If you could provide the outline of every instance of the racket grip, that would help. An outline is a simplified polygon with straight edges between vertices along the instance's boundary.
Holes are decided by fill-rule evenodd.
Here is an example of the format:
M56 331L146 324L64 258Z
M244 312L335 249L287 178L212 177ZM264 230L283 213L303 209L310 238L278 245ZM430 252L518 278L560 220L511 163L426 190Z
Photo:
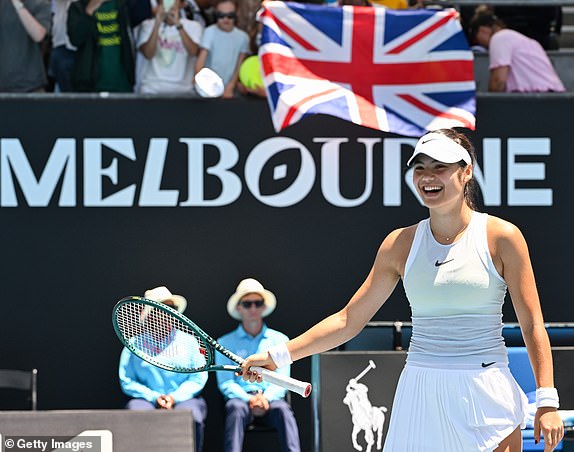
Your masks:
M263 380L277 385L299 394L303 397L307 398L310 394L313 386L309 383L298 380L261 367L254 366L250 368L261 374Z

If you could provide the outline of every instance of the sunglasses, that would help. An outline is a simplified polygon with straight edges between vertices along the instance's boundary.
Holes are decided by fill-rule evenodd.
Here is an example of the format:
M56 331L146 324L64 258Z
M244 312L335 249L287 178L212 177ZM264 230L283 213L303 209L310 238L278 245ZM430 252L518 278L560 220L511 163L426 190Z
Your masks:
M235 19L237 18L237 14L234 12L225 13L221 12L216 12L215 15L216 18L219 19L227 18L231 19Z
M254 306L257 308L261 308L264 304L264 300L257 300L253 301L241 301L240 303L243 308L248 309Z

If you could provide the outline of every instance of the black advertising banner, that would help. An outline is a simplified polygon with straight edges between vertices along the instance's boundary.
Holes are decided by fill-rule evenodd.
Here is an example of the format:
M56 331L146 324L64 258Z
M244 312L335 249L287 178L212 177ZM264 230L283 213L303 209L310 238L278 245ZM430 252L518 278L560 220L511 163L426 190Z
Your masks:
M74 96L27 97L7 96L0 99L0 232L3 239L1 299L8 310L1 329L3 367L44 367L44 408L117 406L117 362L121 349L110 324L113 303L126 295L141 295L147 289L163 284L188 298L187 314L215 337L233 329L237 323L226 314L225 305L240 279L252 275L278 296L277 310L268 318L270 326L293 336L343 306L367 275L380 242L393 229L417 222L428 214L416 197L405 164L417 139L378 132L328 117L310 117L278 134L274 133L266 103L259 100L205 100L201 99ZM574 150L570 120L574 115L574 99L568 95L483 95L478 98L477 132L470 133L480 156L475 173L481 187L485 211L517 223L528 240L546 321L573 321L568 271L573 250L569 225L573 191L570 179ZM401 285L372 320L409 320L410 312ZM62 402L55 382L64 379L75 399ZM505 305L505 321L516 321L510 302ZM307 368L294 366L295 375L308 380Z

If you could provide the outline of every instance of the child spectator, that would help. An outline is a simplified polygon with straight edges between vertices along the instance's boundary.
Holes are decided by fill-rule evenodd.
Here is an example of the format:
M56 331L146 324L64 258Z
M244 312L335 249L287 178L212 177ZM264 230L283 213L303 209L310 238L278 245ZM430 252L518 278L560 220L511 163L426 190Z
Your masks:
M219 0L215 7L216 23L206 28L201 43L201 47L196 65L196 74L204 67L208 67L218 74L222 79L225 87L223 97L230 98L234 97L235 88L238 80L239 68L249 51L249 38L246 32L237 28L235 22L237 15L237 3L233 0Z
M182 5L180 0L160 0L156 10L155 18L148 19L142 23L138 41L138 48L146 59L140 73L141 79L140 92L145 93L176 93L193 92L193 83L195 59L198 52L202 33L202 28L199 23L181 16Z

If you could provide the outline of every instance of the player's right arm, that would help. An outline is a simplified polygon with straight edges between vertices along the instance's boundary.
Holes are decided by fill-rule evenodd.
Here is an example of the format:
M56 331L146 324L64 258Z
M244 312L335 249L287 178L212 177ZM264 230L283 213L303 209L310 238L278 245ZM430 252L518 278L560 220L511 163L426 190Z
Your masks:
M402 274L414 233L413 227L392 231L384 240L380 246L374 263L366 279L347 304L339 311L329 316L286 344L293 361L334 348L346 342L359 333L365 325L388 299L396 286ZM250 374L246 371L252 366L260 366L274 369L275 365L268 354L263 353L248 357L243 365L245 379Z

